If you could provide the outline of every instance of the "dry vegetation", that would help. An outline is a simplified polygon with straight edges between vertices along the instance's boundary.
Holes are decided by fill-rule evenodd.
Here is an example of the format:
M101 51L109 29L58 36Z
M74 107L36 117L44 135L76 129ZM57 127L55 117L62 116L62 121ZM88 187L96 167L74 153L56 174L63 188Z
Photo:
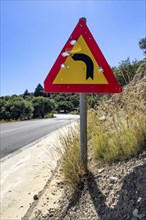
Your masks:
M146 78L145 71L142 71L142 68L140 66L141 73L138 72L133 81L126 87L124 89L123 93L119 95L114 95L111 99L106 101L102 100L99 105L96 111L96 121L95 119L95 115L93 120L91 119L92 127L94 122L96 122L94 130L95 131L91 138L92 146L93 146L94 154L96 159L100 159L104 161L112 161L122 159L127 159L138 154L145 145L146 135L146 117L145 113L146 107L145 99L146 89ZM100 120L99 120L103 115L105 119L104 121ZM142 64L143 68L146 67Z
M62 162L61 166L63 175L64 177L64 182L68 185L72 187L70 188L76 189L81 188L83 184L84 180L83 179L85 172L82 166L80 155L79 133L79 126L77 125L73 127L72 127L68 133L64 136L60 136L61 147L62 146L63 146L62 150L60 150L61 155L62 153Z
M96 161L105 162L109 162L123 160L128 159L140 153L145 146L146 140L146 118L145 111L146 105L145 101L146 93L146 64L142 64L138 69L137 74L127 87L125 87L123 93L119 95L114 95L108 100L101 100L96 110L90 110L88 116L88 138L90 145L90 147L93 152L94 157ZM70 136L70 134L63 138L61 141L64 148L62 164L62 171L64 175L64 181L73 188L77 188L77 187L82 185L83 181L83 177L85 173L82 167L81 162L80 156L79 137L79 130L75 128Z

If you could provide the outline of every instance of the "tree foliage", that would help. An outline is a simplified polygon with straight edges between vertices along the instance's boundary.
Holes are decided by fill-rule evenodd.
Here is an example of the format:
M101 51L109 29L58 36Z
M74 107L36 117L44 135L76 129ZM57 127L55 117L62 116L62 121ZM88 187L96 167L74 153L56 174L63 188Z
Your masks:
M27 89L26 89L23 95L24 98L30 95L30 94Z
M7 100L3 99L0 99L1 106L0 119L8 120L12 119L13 120L18 120L18 119L22 120L31 119L33 114L33 107L30 102L29 102L25 100L21 97L11 97Z
M146 54L146 37L141 39L140 38L139 45L140 49L142 49L145 56Z
M32 103L34 110L33 114L33 118L44 118L44 116L52 111L53 111L54 107L55 107L54 102L50 100L47 98L45 98L40 96L38 97L33 97L32 102Z
M45 96L44 91L42 90L44 90L42 85L40 84L38 84L34 92L34 96L36 97L41 96Z
M34 118L44 118L45 116L46 115L51 112L55 109L55 105L54 101L49 99L50 98L40 97L42 96L36 97L27 95L27 98L25 95L24 98L21 96L12 96L8 97L8 96L0 98L0 110L1 108L0 115L0 120L26 120Z
M127 59L120 62L118 67L113 67L113 71L116 77L116 78L122 87L123 86L124 86L128 84L133 78L136 73L137 68L138 68L141 63L140 61L135 60L131 62L129 58L129 56Z

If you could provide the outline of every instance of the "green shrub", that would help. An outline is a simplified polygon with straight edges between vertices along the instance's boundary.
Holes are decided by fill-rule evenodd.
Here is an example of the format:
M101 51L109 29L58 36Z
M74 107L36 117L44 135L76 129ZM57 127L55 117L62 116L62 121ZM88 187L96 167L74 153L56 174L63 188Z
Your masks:
M49 113L44 116L45 120L47 118L54 118L54 117L53 113Z

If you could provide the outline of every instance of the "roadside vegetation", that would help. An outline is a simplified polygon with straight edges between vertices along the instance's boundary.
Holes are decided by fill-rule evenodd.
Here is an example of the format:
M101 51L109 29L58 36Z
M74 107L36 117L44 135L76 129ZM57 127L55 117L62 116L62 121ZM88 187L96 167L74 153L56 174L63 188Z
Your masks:
M103 162L107 162L128 159L133 156L136 156L144 148L146 139L146 122L145 109L146 111L145 104L145 100L136 93L138 92L131 90L129 87L128 91L124 91L120 97L114 97L115 99L111 101L111 100L105 102L103 101L98 105L97 111L93 112L90 116L90 130L89 130L91 138L91 143L93 150L95 159Z
M99 102L96 109L90 109L88 112L88 145L90 145L88 148L88 154L92 156L95 164L102 164L121 161L126 160L138 155L146 146L146 99L145 101L146 93L145 87L146 81L146 63L144 66L143 62L139 68L141 72L138 72L134 79L130 82L128 86L125 86L123 93L119 95L113 95L110 99L106 97ZM61 138L61 143L63 147L62 158L62 171L64 178L64 182L73 189L79 189L83 186L84 180L85 172L82 166L80 155L79 128L72 129L72 134L68 134L67 136ZM90 163L90 160L87 162Z
M79 124L74 125L76 126L70 128L67 134L64 136L61 135L59 139L60 139L60 143L63 148L57 148L57 149L61 155L62 160L61 165L61 169L64 176L64 180L65 184L69 185L70 187L74 189L78 189L82 187L84 182L83 177L84 179L85 172L82 165L80 156L79 131Z
M146 146L146 114L145 116L146 108L146 64L145 59L139 62L135 61L131 63L129 59L119 64L119 68L114 68L116 76L118 76L120 84L123 86L123 91L121 94L111 95L101 95L99 99L96 100L96 96L93 94L92 98L94 99L93 108L90 107L88 111L88 154L91 155L96 165L127 160L138 155ZM64 137L62 144L64 150L62 160L62 171L64 178L64 182L72 188L75 189L80 189L84 181L85 172L81 164L80 154L79 131L75 130L72 130L72 136L71 140L69 136ZM88 162L90 165L90 160Z

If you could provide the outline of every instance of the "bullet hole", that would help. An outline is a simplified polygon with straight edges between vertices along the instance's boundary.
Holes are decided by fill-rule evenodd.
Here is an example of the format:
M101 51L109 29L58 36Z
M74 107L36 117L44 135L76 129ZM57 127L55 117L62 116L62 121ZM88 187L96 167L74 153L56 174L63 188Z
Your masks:
M103 72L104 71L102 67L99 67L98 70L99 72Z
M63 57L70 56L70 53L68 52L64 52L61 54Z
M61 64L61 68L64 69L66 69L67 68L65 64L63 64L65 63Z
M75 45L77 41L75 40L74 40L70 41L71 46L72 45Z

